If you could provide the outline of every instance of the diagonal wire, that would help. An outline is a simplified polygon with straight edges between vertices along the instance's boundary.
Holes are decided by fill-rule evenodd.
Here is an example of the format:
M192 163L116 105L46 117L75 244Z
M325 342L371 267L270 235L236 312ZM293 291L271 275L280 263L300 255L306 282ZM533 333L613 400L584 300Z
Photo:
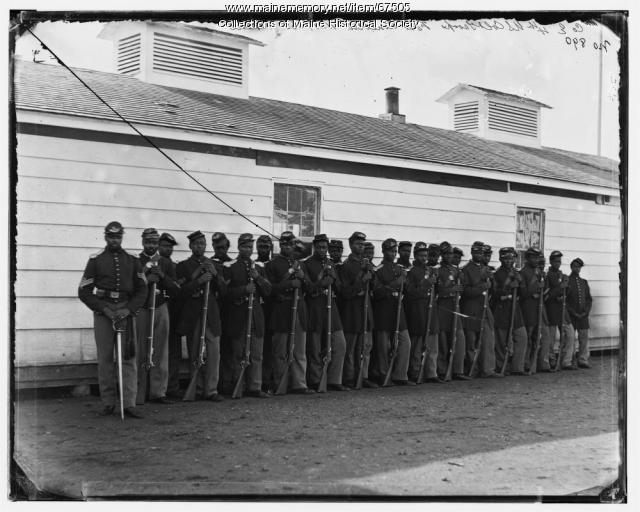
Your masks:
M141 132L136 126L124 117L105 100L89 85L81 78L47 45L28 27L25 29L41 44L42 48L50 53L56 60L59 64L65 68L101 102L119 118L136 132L140 136L172 163L187 176L212 196L227 207L234 213L238 215L250 223L254 226L277 240L280 238L253 221L247 216L236 209L218 195L209 189L195 177L186 170L148 137Z

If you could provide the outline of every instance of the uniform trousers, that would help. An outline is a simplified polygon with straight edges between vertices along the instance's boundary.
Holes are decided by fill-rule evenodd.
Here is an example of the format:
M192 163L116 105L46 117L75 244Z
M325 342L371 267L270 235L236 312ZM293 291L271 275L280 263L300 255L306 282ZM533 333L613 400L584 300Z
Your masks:
M578 353L578 364L588 364L590 355L589 340L589 329L577 329L579 346ZM573 352L573 348L575 344L574 338L572 335L571 351Z
M249 358L250 364L245 372L244 383L248 391L261 391L262 382L263 336L257 336L253 330L250 339L250 356ZM234 387L240 373L240 364L245 354L246 337L246 332L240 334L236 337L230 339L231 351L232 384Z
M550 339L548 326L543 324L541 331L541 337L536 366L538 371L546 371L550 369L549 358ZM528 342L525 359L525 371L528 371L533 357L533 352L537 338L538 333L535 326L526 327Z
M507 340L508 333L508 329L495 328L495 350L496 372L501 371L504 362L504 358L511 356L511 361L507 365L506 371L524 373L524 367L527 344L527 333L525 327L513 328L511 343L509 348L509 340Z
M307 381L310 386L316 388L320 381L323 367L323 360L322 356L326 353L326 345L327 333L319 332L307 332L307 344L306 348L307 354ZM332 385L337 385L342 384L344 363L346 348L346 341L343 331L334 331L331 335L331 359L328 365L327 374L327 384Z
M443 330L439 332L438 345L438 353L437 372L441 377L445 376L447 371L452 348L453 339L451 333ZM452 364L452 374L464 374L464 368L465 348L466 344L464 332L462 328L458 328L457 331L455 351Z
M289 376L288 389L304 389L307 387L306 382L307 362L306 355L306 333L300 329L300 325L298 319L294 336L293 359L289 368ZM272 363L274 383L274 389L277 389L279 383L286 369L288 358L290 333L282 332L274 332L271 337L272 353Z
M113 355L116 344L116 336L111 320L102 314L94 313L94 333L97 351L98 378L101 400L106 407L115 405L118 389L117 354ZM123 397L122 402L125 408L135 406L137 387L137 374L136 357L124 358L124 336L123 334L122 347L123 358L122 363ZM135 329L135 319L131 319Z
M149 381L148 391L150 399L165 397L168 383L168 347L169 325L169 314L167 304L165 303L156 308L154 314L153 353L152 359L153 365L148 371ZM137 348L138 378L146 377L141 365L147 364L148 352L148 338L150 326L151 310L146 308L140 310L137 317ZM141 397L140 403L143 403L145 397Z
M421 368L422 358L422 353L425 346L425 336L411 335L411 351L408 372L408 378L416 382ZM426 356L424 378L433 378L437 377L438 350L438 334L429 334L426 338Z
M572 365L572 359L574 354L575 338L575 333L573 327L568 323L564 323L563 326L562 346L560 346L559 325L552 325L548 326L548 335L550 339L550 345L549 352L552 354L556 353L556 339L558 339L558 352L561 358L561 367Z
M212 396L218 392L217 388L219 379L220 359L220 337L214 335L208 324L205 330L205 364L199 371L199 375L196 384L196 394L201 396L206 399ZM198 359L199 355L201 328L201 320L198 320L188 344L189 359L190 365L189 370L191 379L193 375L195 369L194 361Z
M342 381L343 384L350 387L355 387L357 377L362 367L363 381L369 378L368 372L370 356L373 344L372 332L368 331L364 333L352 333L350 332L344 333L346 345L346 350L344 359Z
M474 357L475 349L480 341L477 369L480 371L481 376L487 376L495 373L495 340L493 315L490 309L487 308L484 318L484 327L482 330L482 340L479 340L480 330L474 331L465 329L466 350L467 362L470 372Z
M374 331L375 355L375 361L374 366L375 374L372 376L380 381L384 379L389 368L391 346L394 333L390 331ZM391 377L393 381L407 381L408 377L407 373L408 371L411 347L411 341L407 330L406 329L399 332L397 350L397 357L392 372Z
M179 380L180 374L180 364L182 360L182 338L176 331L175 324L177 322L172 322L170 317L168 340L168 369L167 394L175 394L179 392L180 386Z

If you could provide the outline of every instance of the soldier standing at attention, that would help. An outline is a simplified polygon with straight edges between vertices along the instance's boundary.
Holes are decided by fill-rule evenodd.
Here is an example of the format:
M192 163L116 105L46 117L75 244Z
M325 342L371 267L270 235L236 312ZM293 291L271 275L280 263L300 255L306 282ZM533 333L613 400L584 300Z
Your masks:
M229 383L232 370L231 365L231 352L229 340L226 335L227 331L227 315L225 310L226 303L219 290L211 291L211 294L215 295L220 314L221 325L220 346L220 366L218 384L218 393ZM224 264L232 260L228 255L228 251L230 247L230 242L224 233L215 231L211 238L214 255L211 259L218 274L224 279Z
M118 376L114 356L116 337L114 322L119 320L126 323L126 330L122 337L122 370L123 392L122 401L125 415L134 418L143 418L135 407L137 388L137 373L135 353L135 320L134 316L144 303L147 293L146 280L138 260L124 251L121 247L124 230L120 222L112 221L104 228L106 247L90 257L79 285L78 295L81 301L94 312L94 333L97 351L98 381L103 408L101 415L112 415L115 409Z
M464 319L465 331L465 341L468 365L471 369L476 347L479 347L478 372L483 377L502 377L495 372L495 342L493 330L493 316L489 307L484 308L486 299L488 306L488 297L485 297L491 288L491 271L484 263L486 256L485 244L481 242L474 242L471 248L472 258L462 270L462 282L464 289L462 294L461 309L462 313L468 317ZM479 338L482 332L482 340Z
M563 319L563 295L565 295L568 287L568 277L561 272L560 268L562 263L561 259L563 255L560 251L553 251L549 257L549 261L550 265L546 277L546 286L549 291L546 301L546 312L548 321L549 351L551 361L550 366L555 369L555 362L552 358L560 357L561 367L572 366L573 348L575 336L567 309L565 299L565 310ZM555 349L556 329L562 329L562 346L558 345L558 355L554 357Z
M372 346L373 313L371 305L370 294L365 293L367 286L371 289L371 282L373 278L373 268L370 261L364 258L364 246L367 236L361 232L354 232L349 239L351 253L339 268L339 277L341 284L339 291L340 316L344 331L346 343L346 351L343 370L343 385L350 387L355 387L358 374L362 370L363 380L363 387L379 387L375 383L368 380L369 359ZM366 324L365 321L365 308L366 310Z
M589 315L592 305L592 299L588 282L584 279L580 277L580 272L584 264L583 260L576 258L571 263L571 274L569 278L567 300L567 308L569 312L573 326L578 332L579 349L578 354L578 367L587 369L591 367L589 361L590 354L589 345ZM571 341L571 347L573 347L574 339L572 336Z
M263 341L262 386L262 390L266 392L270 392L273 382L273 360L272 333L269 328L271 315L272 302L270 297L264 297L262 306L265 325L265 329ZM257 239L256 244L257 256L256 263L261 263L264 267L272 258L273 243L269 235L260 235Z
M514 267L516 255L515 249L511 247L502 247L499 252L501 267L494 273L493 290L491 301L492 311L494 316L495 328L496 371L501 371L505 357L511 356L511 362L506 371L513 375L524 375L524 364L527 346L527 334L524 324L519 304L516 299L515 310L512 301L515 293L519 294L522 282L520 274ZM511 322L513 326L511 339L507 339ZM512 310L514 315L512 320Z
M181 288L181 296L183 303L180 322L178 328L178 334L185 335L187 339L191 377L195 369L195 362L199 357L200 340L202 330L204 291L205 283L209 282L209 291L205 332L205 363L201 370L198 379L196 393L200 395L202 399L217 402L223 400L217 389L219 378L221 322L217 297L225 293L225 282L212 261L204 256L206 249L206 236L199 230L188 235L189 247L192 252L191 256L177 265L176 272L178 279L183 281Z
M265 271L262 264L253 262L251 258L253 251L253 235L246 233L239 236L238 243L238 258L234 261L225 263L224 277L228 284L227 303L228 320L227 325L232 353L233 369L232 382L233 386L239 377L241 361L245 355L247 336L247 326L249 310L249 299L253 293L251 328L249 347L249 366L245 374L247 385L246 395L261 398L271 398L270 394L262 390L262 367L264 324L264 319L262 307L262 299L269 296L271 292L271 285L265 276Z
M180 398L180 390L179 379L180 365L182 358L182 349L181 336L178 335L176 329L179 319L181 307L179 300L179 288L181 283L176 281L177 289L173 292L165 289L165 296L169 313L168 363L168 379L166 395L169 398ZM165 232L159 236L158 253L169 261L173 270L173 274L177 279L176 272L176 264L171 258L174 248L177 242L171 234Z
M343 245L342 240L332 239L329 244L328 252L331 260L334 265L341 264L342 262L343 249Z
M396 263L399 265L407 272L412 268L411 258L411 253L412 243L408 241L401 241L398 245L398 258Z
M438 296L438 316L439 336L438 359L438 374L440 379L444 379L453 347L453 339L454 333L453 329L454 319L457 326L455 334L456 338L455 352L453 355L452 380L470 380L464 373L465 340L462 334L462 317L455 317L455 296L462 293L464 285L460 284L461 272L458 266L451 263L453 255L453 249L449 243L445 241L440 244L441 262L438 272L437 284Z
M289 373L289 387L293 393L310 394L314 392L308 389L306 382L307 365L306 354L306 333L307 313L304 295L307 286L308 280L300 263L294 259L294 253L295 235L290 231L286 231L281 234L279 243L280 247L280 254L276 255L265 266L267 278L271 284L271 293L272 307L270 325L272 332L274 390L285 372L289 353L290 333L295 329L294 335L293 358ZM292 326L292 310L294 303L294 292L297 288L298 296L296 316L296 325Z
M409 379L417 383L422 361L422 353L425 348L427 352L425 370L426 382L443 383L437 376L438 346L438 318L436 306L437 297L435 287L437 280L438 268L427 266L427 245L423 242L416 242L414 249L415 260L411 269L408 273L406 283L406 293L404 301L404 305L411 342L411 353L408 373ZM430 304L432 287L433 289L433 303ZM427 324L429 324L429 332L427 333Z
M398 303L402 295L406 273L402 267L395 262L397 251L397 243L395 239L389 238L382 242L383 262L376 268L374 286L374 300L373 304L376 321L374 331L374 340L376 355L375 373L380 383L384 379L390 364L390 353L397 324L398 328L397 357L392 372L392 380L395 385L415 385L415 382L408 380L408 371L411 342L407 329L407 324L402 304L399 310L399 325L398 321Z
M335 298L340 286L336 269L327 255L329 241L325 234L319 234L314 237L313 244L313 254L303 262L304 270L309 280L306 297L308 314L307 331L307 381L310 387L317 388L323 369L323 356L326 357L327 352L328 322L328 301L331 301L331 357L327 370L327 389L342 390L343 366L346 348L346 344L341 321ZM329 300L328 289L331 284L331 297Z
M151 318L150 307L155 304L153 336L153 365L148 369L149 383L149 401L164 404L172 403L166 396L168 381L168 356L169 324L170 320L166 297L177 294L179 290L176 280L176 274L171 261L161 256L158 250L159 240L159 234L155 228L146 228L142 234L143 251L139 255L139 259L148 282L148 293L144 306L139 313L137 321L138 355L138 377L146 378L145 372L140 370L142 364L147 364L148 354L148 339ZM156 284L155 296L152 296L152 283ZM144 401L145 397L139 397L139 400Z

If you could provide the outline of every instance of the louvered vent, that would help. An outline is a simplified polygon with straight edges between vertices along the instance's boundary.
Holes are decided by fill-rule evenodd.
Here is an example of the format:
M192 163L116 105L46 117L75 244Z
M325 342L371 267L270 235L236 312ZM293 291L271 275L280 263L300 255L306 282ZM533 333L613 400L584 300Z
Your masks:
M527 136L534 137L538 137L538 114L536 110L515 106L493 101L489 101L488 120L488 127L491 129Z
M224 83L242 85L243 74L242 51L243 50L155 32L153 46L153 69L160 71Z
M477 130L479 126L479 101L473 101L471 102L459 103L454 105L454 128L456 131Z
M140 60L141 38L141 34L136 34L123 38L118 41L118 59L117 64L118 72L122 74L136 74L140 69Z

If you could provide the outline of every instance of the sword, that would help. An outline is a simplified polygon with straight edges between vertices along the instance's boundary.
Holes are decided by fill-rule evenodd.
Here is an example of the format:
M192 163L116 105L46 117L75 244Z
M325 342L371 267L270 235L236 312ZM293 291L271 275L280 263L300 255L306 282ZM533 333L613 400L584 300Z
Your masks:
M120 399L120 411L121 419L124 420L124 413L123 380L122 336L123 331L124 333L123 319L119 318L112 320L113 327L116 333L116 349L117 355L118 375L118 379Z

